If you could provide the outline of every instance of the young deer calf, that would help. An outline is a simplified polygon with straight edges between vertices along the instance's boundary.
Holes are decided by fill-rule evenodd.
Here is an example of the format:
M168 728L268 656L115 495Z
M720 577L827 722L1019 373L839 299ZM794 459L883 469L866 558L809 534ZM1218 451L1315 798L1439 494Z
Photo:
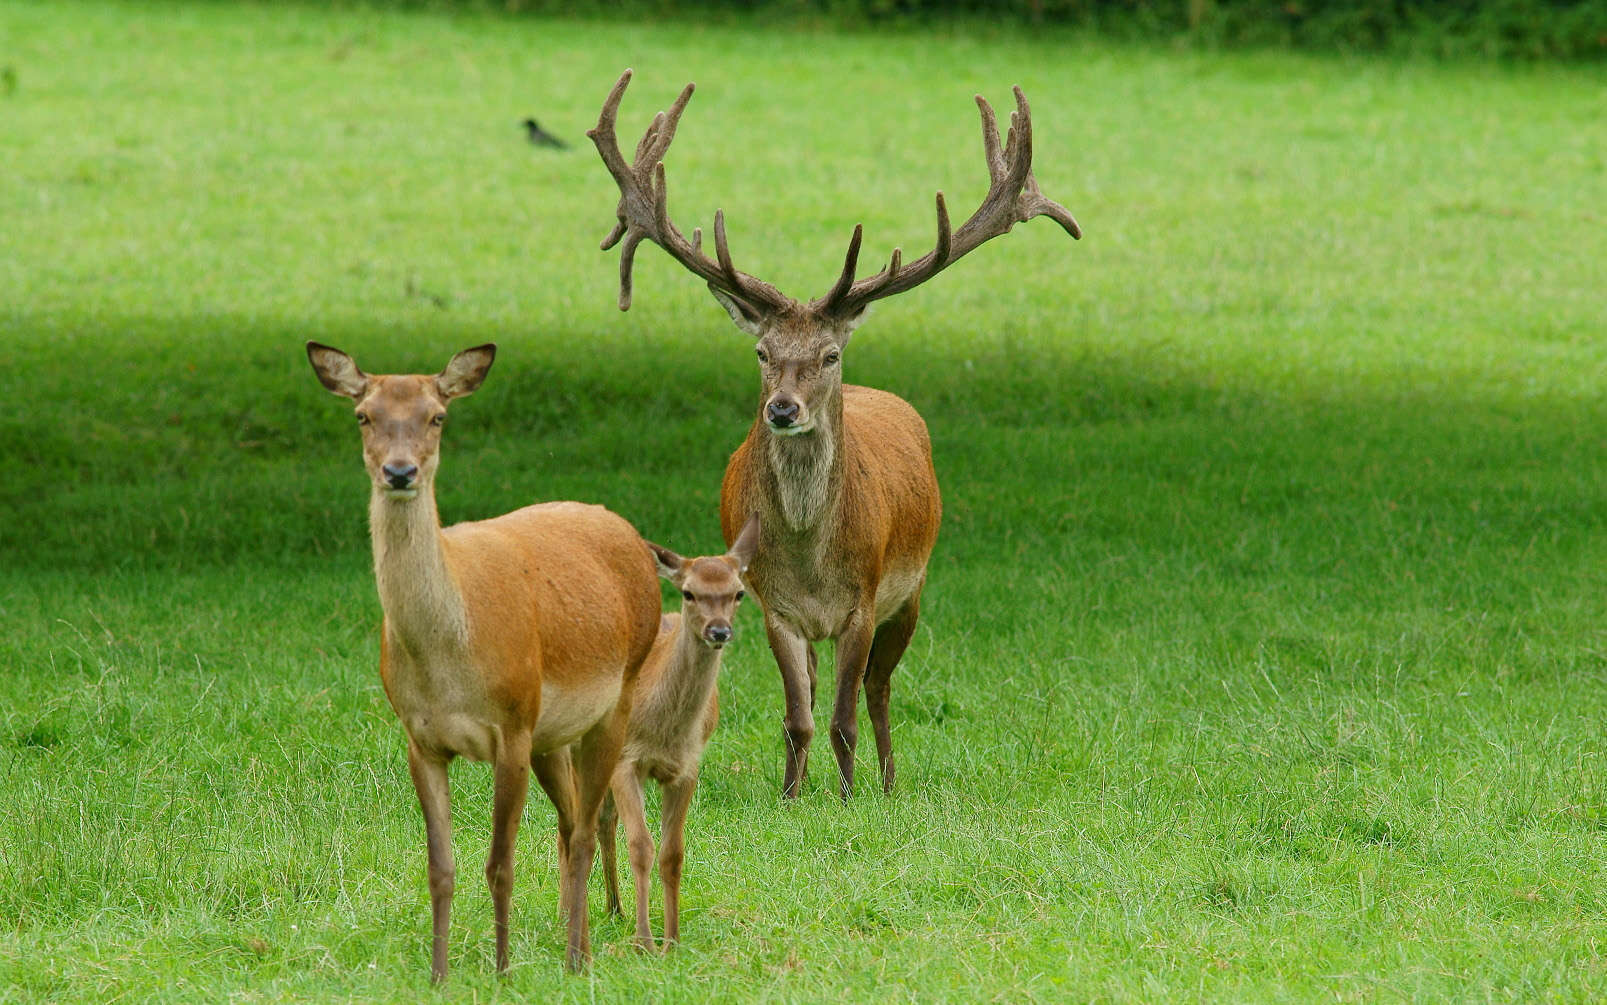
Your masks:
M637 682L622 751L602 813L599 835L611 914L621 911L614 848L615 804L624 823L635 893L636 941L643 949L654 947L648 916L649 872L655 849L645 821L642 780L649 775L660 784L663 795L659 871L664 890L666 946L678 941L679 888L684 856L684 828L689 805L697 785L701 758L718 716L717 683L723 646L732 639L735 610L744 593L741 579L759 542L759 521L750 520L729 551L723 556L687 558L649 542L659 573L679 589L684 603L680 615L667 615Z
M326 389L354 400L371 486L369 510L376 579L383 612L379 671L388 697L407 733L409 768L425 820L433 922L432 975L438 981L446 975L449 914L455 884L447 765L456 755L494 763L493 834L486 870L494 907L497 968L506 971L515 840L532 768L558 811L562 880L560 904L567 917L567 965L576 970L589 955L586 895L599 811L614 769L635 678L656 636L661 603L652 563L639 536L628 522L599 506L565 502L526 507L492 519L441 528L433 489L447 402L477 390L491 365L496 347L488 344L456 354L440 375L369 376L342 351L308 342L309 361Z

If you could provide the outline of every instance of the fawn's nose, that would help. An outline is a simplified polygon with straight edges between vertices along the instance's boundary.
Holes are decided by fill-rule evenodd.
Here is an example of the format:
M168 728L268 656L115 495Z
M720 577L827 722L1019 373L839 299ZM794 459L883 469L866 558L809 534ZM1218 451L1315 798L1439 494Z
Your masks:
M418 466L414 464L385 463L382 467L382 474L389 487L395 489L407 489L411 486L418 473Z
M717 645L723 645L731 640L733 636L733 629L727 624L714 623L707 626L704 632L704 636L708 641Z
M785 427L792 425L796 420L800 410L798 403L790 399L779 398L771 401L767 404L766 411L767 420L774 426Z

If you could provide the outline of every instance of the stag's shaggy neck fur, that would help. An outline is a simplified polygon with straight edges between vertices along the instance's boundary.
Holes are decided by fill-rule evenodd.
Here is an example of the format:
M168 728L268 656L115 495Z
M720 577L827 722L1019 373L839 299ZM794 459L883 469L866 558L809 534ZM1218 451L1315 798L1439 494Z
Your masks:
M778 435L760 420L765 436L765 455L777 489L774 494L789 529L799 532L827 523L828 511L842 484L842 400L840 388L828 407L817 415L815 428L806 434L788 436Z

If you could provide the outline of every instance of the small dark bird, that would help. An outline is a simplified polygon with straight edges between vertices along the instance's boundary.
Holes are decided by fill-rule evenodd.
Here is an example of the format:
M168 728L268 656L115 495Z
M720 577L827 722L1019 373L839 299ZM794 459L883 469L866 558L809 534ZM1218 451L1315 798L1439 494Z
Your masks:
M533 118L528 118L523 121L523 125L526 129L529 142L533 145L558 149L567 149L569 145L562 140L544 131Z

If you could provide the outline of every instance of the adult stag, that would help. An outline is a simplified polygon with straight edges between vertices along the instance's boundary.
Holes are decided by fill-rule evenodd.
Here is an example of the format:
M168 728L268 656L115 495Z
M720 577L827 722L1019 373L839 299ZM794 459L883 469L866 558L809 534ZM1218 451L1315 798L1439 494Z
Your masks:
M615 229L601 242L604 251L622 242L619 307L630 308L634 252L643 240L651 241L704 281L741 330L755 337L763 387L759 416L728 464L722 486L721 522L729 544L752 513L760 516L764 533L746 578L764 613L767 636L785 687L787 757L783 793L792 798L800 793L814 730L815 640L835 640L837 688L830 732L844 798L852 793L858 693L862 682L875 735L884 790L891 790L895 773L889 725L890 678L914 631L927 565L938 531L941 507L926 425L912 407L894 394L841 383L841 352L872 302L912 289L1019 222L1048 215L1076 239L1081 231L1068 210L1042 195L1031 170L1031 125L1028 105L1019 87L1007 139L1001 144L993 109L978 95L990 188L977 211L953 229L942 193L936 196L937 235L934 250L907 264L895 247L885 269L856 280L863 226L855 227L839 279L825 295L803 304L733 265L722 211L714 217L715 260L703 253L700 228L688 239L669 218L664 158L695 85L687 84L669 111L657 114L628 164L620 152L615 131L618 108L632 73L627 69L607 97L591 137L621 192Z

